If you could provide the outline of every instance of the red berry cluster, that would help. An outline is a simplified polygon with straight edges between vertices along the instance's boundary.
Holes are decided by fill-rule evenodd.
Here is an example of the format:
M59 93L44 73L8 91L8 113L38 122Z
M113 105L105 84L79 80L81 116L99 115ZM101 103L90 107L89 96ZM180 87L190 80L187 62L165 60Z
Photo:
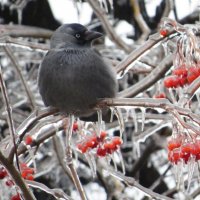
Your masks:
M189 158L194 157L196 161L200 160L200 140L194 139L196 140L191 141L184 138L185 137L180 137L178 138L170 138L172 139L168 141L168 157L169 161L175 164L182 160L187 164L187 163L189 160Z
M0 179L6 179L4 178L8 179L5 181L5 185L9 187L13 186L14 185L15 185L13 181L13 180L10 179L9 175L6 170L2 165L0 168ZM11 196L11 200L21 200L19 193L18 193L15 195Z
M99 137L95 135L91 136L87 136L83 142L77 144L78 149L83 153L85 153L90 150L96 148L96 154L99 156L103 157L107 155L107 154L111 154L117 150L122 143L122 139L121 138L116 136L116 137L109 138L109 140L105 137L107 137L107 133L103 131L102 131Z
M179 67L173 70L172 74L174 75L169 76L164 79L164 84L166 88L173 88L182 87L186 85L187 84L191 84L194 80L200 76L200 67L198 66L194 66L186 67L186 65L184 64Z
M33 168L28 167L26 163L21 163L20 166L21 171L21 175L24 179L32 181L33 179L34 181L34 174L35 172Z

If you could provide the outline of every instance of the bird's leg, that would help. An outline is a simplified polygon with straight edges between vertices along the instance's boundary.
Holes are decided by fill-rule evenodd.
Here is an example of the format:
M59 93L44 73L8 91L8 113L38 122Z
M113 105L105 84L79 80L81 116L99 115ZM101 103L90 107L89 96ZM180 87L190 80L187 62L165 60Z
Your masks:
M66 140L66 163L70 170L72 179L75 185L77 190L79 193L82 200L87 200L85 192L80 181L76 170L74 166L73 161L71 145L71 140L73 128L74 120L74 115L69 115L69 122L66 127L66 124L64 124L65 128Z

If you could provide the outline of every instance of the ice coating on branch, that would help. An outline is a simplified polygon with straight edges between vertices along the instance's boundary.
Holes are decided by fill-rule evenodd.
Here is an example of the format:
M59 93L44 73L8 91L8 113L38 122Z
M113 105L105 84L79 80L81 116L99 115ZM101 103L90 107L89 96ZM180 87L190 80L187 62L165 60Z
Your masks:
M85 155L85 159L86 158L92 173L92 177L95 178L96 176L96 162L94 156L89 152L88 151Z
M115 107L114 112L114 113L116 116L118 120L120 131L120 136L122 139L122 135L125 129L123 116L120 108Z
M138 132L138 128L137 115L134 108L131 110L131 114L134 124L134 131L137 132Z
M146 112L146 108L140 108L141 110L141 118L142 122L141 131L144 131L145 120Z

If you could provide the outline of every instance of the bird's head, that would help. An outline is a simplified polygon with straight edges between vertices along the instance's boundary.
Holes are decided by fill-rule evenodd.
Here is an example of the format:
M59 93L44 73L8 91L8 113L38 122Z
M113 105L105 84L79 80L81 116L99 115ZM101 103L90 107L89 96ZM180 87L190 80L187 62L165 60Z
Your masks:
M70 46L82 47L91 45L91 42L96 39L102 36L102 34L98 32L93 31L89 31L86 27L80 24L76 23L71 23L73 24L65 24L59 27L53 34L51 38L50 45L51 48L59 48L63 47Z

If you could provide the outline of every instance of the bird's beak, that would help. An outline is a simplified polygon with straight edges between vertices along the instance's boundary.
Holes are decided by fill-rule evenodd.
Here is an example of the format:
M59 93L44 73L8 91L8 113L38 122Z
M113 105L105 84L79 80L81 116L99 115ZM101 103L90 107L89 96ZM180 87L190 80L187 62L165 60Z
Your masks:
M94 40L95 39L99 38L103 36L103 34L98 32L92 31L86 31L85 34L85 38L84 36L85 40L90 41Z

